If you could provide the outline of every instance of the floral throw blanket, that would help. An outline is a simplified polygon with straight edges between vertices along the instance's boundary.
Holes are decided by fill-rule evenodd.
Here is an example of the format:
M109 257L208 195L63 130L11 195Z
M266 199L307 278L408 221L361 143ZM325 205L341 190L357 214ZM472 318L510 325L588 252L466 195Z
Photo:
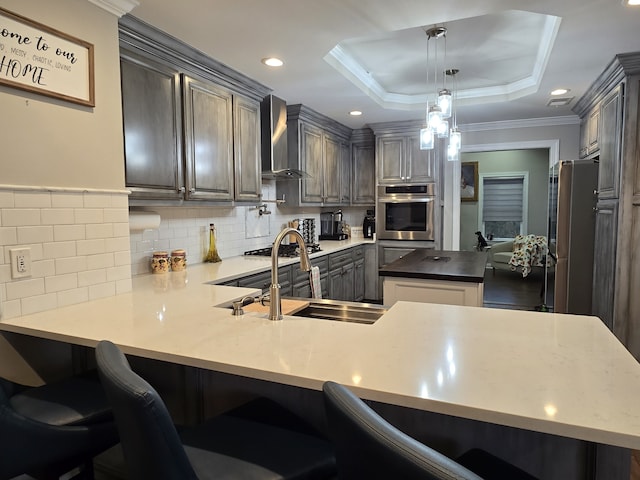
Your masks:
M514 272L518 267L522 266L522 276L525 277L531 272L532 267L538 266L543 267L545 261L549 262L550 260L548 253L548 248L546 236L530 235L517 235L514 240L513 254L509 262L509 264Z

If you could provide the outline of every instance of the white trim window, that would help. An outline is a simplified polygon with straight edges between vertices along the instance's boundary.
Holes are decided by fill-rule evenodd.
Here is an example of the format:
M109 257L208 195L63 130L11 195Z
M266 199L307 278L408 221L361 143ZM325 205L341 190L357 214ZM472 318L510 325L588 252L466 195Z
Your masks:
M480 231L484 232L485 237L495 240L506 240L513 239L517 234L526 234L528 219L528 172L511 172L509 173L501 173L481 174L479 181L481 188L479 194L479 201L480 209L478 218Z

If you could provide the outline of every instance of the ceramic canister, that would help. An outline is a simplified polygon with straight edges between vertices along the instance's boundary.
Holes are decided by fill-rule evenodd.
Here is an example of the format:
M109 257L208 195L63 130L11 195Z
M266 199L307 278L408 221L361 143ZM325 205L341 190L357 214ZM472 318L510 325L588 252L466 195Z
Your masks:
M151 265L153 273L167 273L169 270L169 254L165 251L158 251L153 253L152 261Z
M181 249L171 251L171 267L172 271L182 271L186 269L186 251Z

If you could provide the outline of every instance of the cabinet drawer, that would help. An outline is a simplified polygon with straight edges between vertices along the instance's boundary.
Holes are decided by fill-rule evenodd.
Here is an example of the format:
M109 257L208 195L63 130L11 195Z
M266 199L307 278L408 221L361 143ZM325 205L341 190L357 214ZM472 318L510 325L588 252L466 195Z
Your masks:
M309 278L309 272L301 271L298 264L292 265L292 270L293 284L297 284L301 282L308 282ZM328 274L328 257L329 256L325 255L318 258L311 259L312 266L318 266L320 271L320 276Z
M351 249L340 252L329 254L329 269L332 270L353 262L353 259Z
M351 249L352 251L352 257L354 261L365 258L364 257L364 246L359 246Z
M271 284L271 272L267 271L262 273L241 278L238 281L238 287L260 288L265 293L267 293ZM291 266L281 267L278 272L278 281L282 289L290 288L291 284Z

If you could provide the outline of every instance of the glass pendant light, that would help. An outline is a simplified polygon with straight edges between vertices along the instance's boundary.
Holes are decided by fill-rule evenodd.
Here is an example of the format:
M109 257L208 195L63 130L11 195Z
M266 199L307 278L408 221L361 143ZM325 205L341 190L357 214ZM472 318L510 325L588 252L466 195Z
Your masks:
M420 150L426 150L433 149L435 145L435 138L433 129L429 128L430 127L425 127L420 130Z
M450 143L447 148L447 160L450 161L458 161L459 159L459 151L454 145Z
M434 130L438 130L441 125L443 121L442 116L442 110L438 105L434 105L429 108L428 119L428 126Z
M450 90L445 88L440 90L438 96L438 105L441 109L442 113L442 118L446 119L451 117L452 111L452 94Z
M451 129L449 137L450 139L449 141L452 146L458 150L460 149L461 145L461 132L457 129L459 128L455 127Z
M439 124L436 132L438 137L439 138L447 138L449 135L449 122L446 120L442 120L440 124Z

